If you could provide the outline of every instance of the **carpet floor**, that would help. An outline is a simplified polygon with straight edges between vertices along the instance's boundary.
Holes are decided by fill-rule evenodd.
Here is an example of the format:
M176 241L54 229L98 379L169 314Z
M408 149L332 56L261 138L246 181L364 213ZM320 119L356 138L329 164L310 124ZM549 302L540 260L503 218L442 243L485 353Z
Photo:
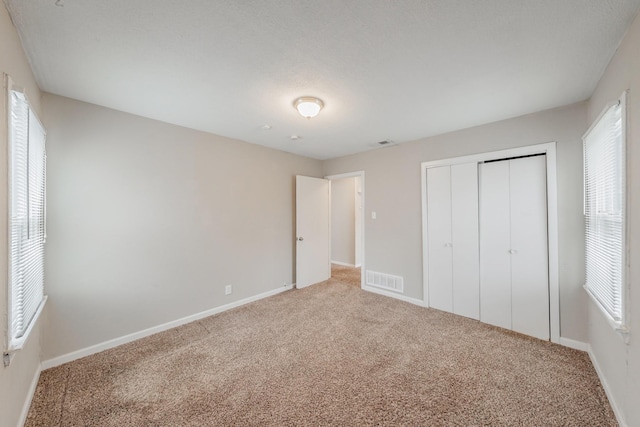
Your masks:
M420 307L359 289L359 272L334 269L334 278L301 290L292 290L42 372L25 426L160 426L293 425L532 426L616 426L615 418L587 354L440 311Z

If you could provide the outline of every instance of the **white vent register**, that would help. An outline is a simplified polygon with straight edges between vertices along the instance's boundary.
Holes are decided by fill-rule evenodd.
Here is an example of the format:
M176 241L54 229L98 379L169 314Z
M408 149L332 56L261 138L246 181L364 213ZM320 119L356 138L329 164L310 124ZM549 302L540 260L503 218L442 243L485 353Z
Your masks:
M375 287L396 292L403 293L403 277L382 273L366 270L366 285Z

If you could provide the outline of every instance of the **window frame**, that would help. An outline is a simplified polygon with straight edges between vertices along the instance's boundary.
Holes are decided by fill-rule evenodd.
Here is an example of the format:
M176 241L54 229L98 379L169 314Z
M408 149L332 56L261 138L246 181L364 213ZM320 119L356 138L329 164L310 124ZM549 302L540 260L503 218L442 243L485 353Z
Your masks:
M587 268L587 220L587 178L586 139L607 114L612 107L619 106L621 119L621 142L622 146L621 153L623 157L622 162L624 169L621 175L622 183L622 192L621 223L622 229L621 233L620 298L620 319L615 319L590 288L585 277L585 283L583 287L613 329L626 339L628 339L629 325L629 305L628 301L629 291L627 254L628 250L628 239L629 187L628 182L629 174L628 165L627 122L627 104L626 100L627 90L616 100L607 104L582 137L583 141L583 200L585 226L585 273ZM595 214L594 217L604 217L609 214Z
M15 85L9 76L4 74L4 84L7 155L6 161L7 173L6 211L7 215L7 291L6 295L7 309L6 318L7 322L5 348L3 355L3 360L5 367L10 364L13 354L24 346L41 314L47 299L44 293L44 244L46 240L46 132L42 123L30 105L28 97L23 89ZM29 135L30 130L35 124L42 137L42 169L34 169L42 179L38 188L42 188L41 207L42 216L37 218L41 228L41 232L36 238L32 234L31 228L33 224L31 200L29 196L30 186L29 180L26 185L26 237L22 241L28 241L37 238L36 244L42 244L42 282L36 286L38 300L33 300L33 306L36 306L35 310L27 312L30 316L27 325L20 330L20 335L15 333L14 320L16 318L14 300L14 287L12 246L13 242L12 223L15 191L13 187L14 177L14 127L12 118L13 110L12 102L14 94L19 94L26 107L27 124L25 124L27 131L26 141L27 145L24 163L27 169L26 176L31 175L30 165L32 161L29 155L29 146L31 139ZM36 123L30 123L34 119Z

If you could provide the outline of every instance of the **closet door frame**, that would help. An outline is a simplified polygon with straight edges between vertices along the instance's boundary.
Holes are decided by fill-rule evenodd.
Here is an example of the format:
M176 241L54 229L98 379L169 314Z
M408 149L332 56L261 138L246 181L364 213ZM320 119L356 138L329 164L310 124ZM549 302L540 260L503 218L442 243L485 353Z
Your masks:
M546 154L547 203L548 217L547 231L548 235L549 279L549 296L550 332L551 342L560 343L560 315L559 292L558 239L557 177L556 172L556 141L539 144L440 160L421 162L422 221L423 271L423 303L425 307L429 307L429 270L428 247L427 210L427 169L440 166L449 166L464 163L476 162L480 163L486 161L511 158L537 154Z

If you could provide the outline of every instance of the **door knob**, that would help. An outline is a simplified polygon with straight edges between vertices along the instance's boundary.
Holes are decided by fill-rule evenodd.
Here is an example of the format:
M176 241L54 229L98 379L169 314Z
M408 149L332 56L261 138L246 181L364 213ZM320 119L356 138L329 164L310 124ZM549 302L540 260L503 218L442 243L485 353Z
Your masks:
M303 241L304 240L303 237L298 237L297 240L299 241Z
M516 254L519 252L516 250L512 249L508 251L510 252L508 253L512 254Z

